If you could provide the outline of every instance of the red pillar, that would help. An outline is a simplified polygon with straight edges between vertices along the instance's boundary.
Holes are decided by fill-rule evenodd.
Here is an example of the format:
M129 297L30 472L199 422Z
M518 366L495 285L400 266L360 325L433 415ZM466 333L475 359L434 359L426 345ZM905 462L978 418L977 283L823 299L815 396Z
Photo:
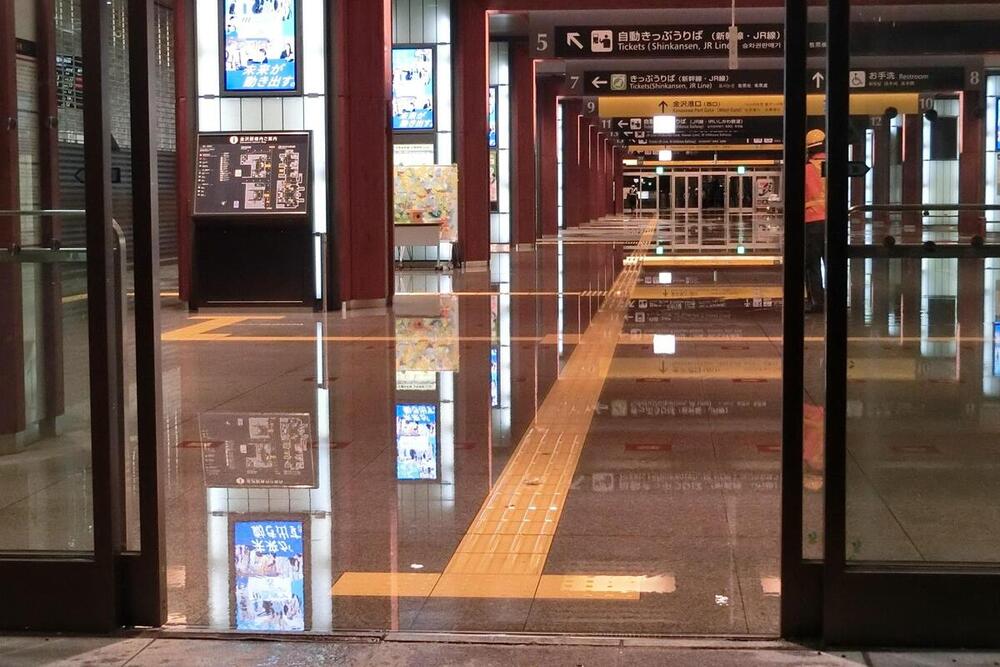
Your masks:
M368 304L388 301L391 297L392 247L391 207L392 185L389 157L391 147L390 104L391 10L389 0L343 0L336 4L335 24L337 28L335 92L333 115L336 124L333 167L338 195L335 210L337 269L341 301Z
M464 0L453 5L456 13L455 48L455 73L457 81L456 129L457 157L459 168L459 204L458 245L462 261L478 264L488 262L490 222L487 101L488 93L488 22L484 0Z
M613 163L613 148L610 140L606 137L604 141L604 163L605 167L604 176L604 214L609 215L614 212L613 189L614 176Z
M624 210L623 184L624 182L624 164L623 166L624 153L623 149L615 148L613 152L614 190L614 213L618 215L624 215Z
M4 436L16 434L25 428L25 404L22 295L21 272L19 264L0 264L0 376L4 383L4 399L0 401L0 454L5 448ZM2 2L0 6L0 88L9 92L0 96L0 209L20 209L19 186L19 164L17 96L10 91L16 91L16 49L14 7L12 2ZM0 217L0 250L20 243L20 218L16 216Z
M982 204L985 200L985 146L983 101L981 91L963 91L961 99L960 124L959 187L959 202L970 204ZM959 214L959 234L982 234L986 231L983 223L985 213L978 211L970 211Z
M539 205L540 230L541 236L555 236L558 231L558 166L556 132L557 95L559 83L554 77L546 77L538 80L536 97L537 101L537 121Z
M581 171L581 157L582 153L581 138L581 117L582 103L578 100L567 99L562 101L563 107L563 206L564 224L566 228L578 227L583 216L584 203L581 190L584 186Z
M923 190L923 118L921 114L913 113L904 115L902 140L903 146L902 173L902 204L922 204ZM904 213L902 219L906 225L922 225L922 216L920 212L914 213Z
M535 243L536 237L536 200L535 101L535 66L526 40L518 40L511 43L511 65L513 81L512 121L513 131L513 168L512 172L513 188L513 242L518 245Z

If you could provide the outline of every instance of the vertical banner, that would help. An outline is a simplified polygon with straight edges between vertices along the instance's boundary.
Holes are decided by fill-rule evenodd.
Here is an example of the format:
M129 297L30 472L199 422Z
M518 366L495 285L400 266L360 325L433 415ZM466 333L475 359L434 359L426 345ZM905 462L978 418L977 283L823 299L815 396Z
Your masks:
M298 55L301 48L301 36L298 0L220 0L220 25L223 35L221 94L247 94L258 95L294 93L302 90Z

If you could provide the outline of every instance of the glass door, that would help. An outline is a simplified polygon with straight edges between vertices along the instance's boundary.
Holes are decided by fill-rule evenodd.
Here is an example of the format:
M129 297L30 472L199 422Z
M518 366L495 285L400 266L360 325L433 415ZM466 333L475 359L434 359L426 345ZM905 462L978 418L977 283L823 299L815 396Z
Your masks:
M996 219L998 206L984 200L986 136L994 136L983 121L988 92L981 71L967 72L963 82L939 83L932 95L902 96L875 121L864 163L851 163L851 110L870 112L874 92L861 90L866 69L890 70L900 63L851 52L849 33L869 26L850 20L849 3L830 3L828 50L827 187L825 367L825 504L823 514L823 636L828 643L862 645L996 646L1000 595L1000 515L996 512L1000 470L996 465L1000 400L997 293L1000 270L1000 240L985 222ZM913 26L883 23L889 41L906 43ZM959 2L964 21L974 21L979 7ZM899 155L891 147L899 127L906 147ZM851 191L866 192L869 203L851 202Z
M674 211L686 213L698 212L701 208L701 199L702 191L700 185L700 178L699 174L683 173L677 173L672 176L673 206Z
M710 211L724 211L726 207L726 175L721 173L710 173L708 174L701 174L700 178L701 200L701 209L703 212Z
M42 3L36 56L15 58L13 13L0 10L0 61L11 64L0 76L17 81L18 96L4 96L0 116L16 117L25 131L20 135L14 125L0 132L0 155L13 157L0 171L0 367L6 393L0 404L0 575L4 597L0 612L0 629L105 632L127 625L160 625L163 621L164 570L161 563L162 529L157 481L160 421L158 399L158 258L151 250L156 240L155 130L150 119L150 13L154 1L114 4L101 0L63 2L61 21L75 21L80 38L69 58L87 73L71 116L57 101L54 86L44 95L34 96L35 80L55 80L56 27L52 3ZM109 100L124 95L131 122L131 211L112 203L112 161ZM123 21L115 21L116 36L129 39L131 89L112 89L106 56L112 40L112 12L137 28L126 38ZM73 186L60 181L60 168L75 159L83 162ZM114 219L116 214L128 215L135 230L128 239ZM61 135L63 123L41 121L46 118L78 124L71 141ZM132 287L126 281L129 259L135 265Z

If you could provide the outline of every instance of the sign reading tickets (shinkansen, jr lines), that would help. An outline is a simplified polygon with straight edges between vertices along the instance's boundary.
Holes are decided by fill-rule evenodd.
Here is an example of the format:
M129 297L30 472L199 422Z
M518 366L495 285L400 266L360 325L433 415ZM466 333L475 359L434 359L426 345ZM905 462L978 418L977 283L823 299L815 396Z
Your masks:
M223 62L222 93L261 95L299 91L298 47L299 43L298 0L221 0L221 28L223 32Z
M309 211L309 196L310 134L306 132L242 132L238 133L202 133L198 135L194 185L194 214L199 215L257 215L261 214L306 215Z

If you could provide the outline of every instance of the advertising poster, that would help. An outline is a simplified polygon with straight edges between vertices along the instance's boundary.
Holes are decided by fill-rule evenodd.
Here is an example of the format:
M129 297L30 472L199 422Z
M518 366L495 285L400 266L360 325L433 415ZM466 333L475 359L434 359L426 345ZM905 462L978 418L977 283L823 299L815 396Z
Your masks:
M432 481L438 478L437 449L437 409L435 405L427 404L405 404L396 406L397 479L401 481Z
M430 48L399 47L392 50L392 130L433 130L435 126L434 91L434 49Z
M396 167L394 181L394 224L440 224L440 241L457 242L458 178L458 165L425 165L423 166L404 166Z
M297 0L221 0L223 9L222 22L224 33L224 62L223 93L251 93L255 94L294 91L298 89L297 56Z
M495 211L499 210L498 174L498 151L492 149L489 153L489 193L491 210Z
M458 314L457 297L453 295L441 295L439 303L439 315L431 317L408 317L396 316L395 321L396 355L396 371L419 371L458 371L459 367Z
M500 404L499 397L499 347L493 346L490 350L490 379L491 401L491 407L498 408Z
M303 521L282 520L232 521L232 535L234 575L233 579L235 622L236 630L259 631L304 631L306 614L305 581L306 558Z
M490 86L488 94L488 132L489 148L498 148L498 91L496 86Z
M259 488L314 488L317 482L313 454L310 414L224 413L206 413L199 416L200 439L209 446L202 447L202 463L207 487L222 488L254 487Z
M1000 321L996 321L993 326L993 375L999 377L1000 377Z

